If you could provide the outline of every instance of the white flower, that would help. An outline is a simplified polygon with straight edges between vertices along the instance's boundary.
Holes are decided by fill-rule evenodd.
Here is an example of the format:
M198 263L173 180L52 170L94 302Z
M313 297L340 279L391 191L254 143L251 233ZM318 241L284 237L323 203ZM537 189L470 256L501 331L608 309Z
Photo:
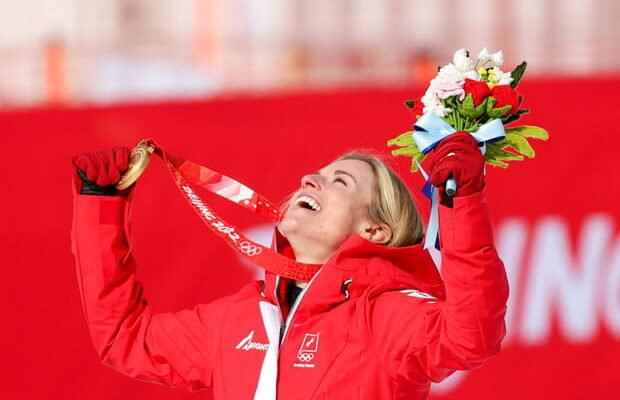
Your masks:
M452 62L456 69L463 73L474 70L475 65L474 61L470 58L469 51L463 48L458 50L454 54Z
M443 117L448 112L446 108L435 94L435 93L428 90L421 100L424 105L423 109L423 113L427 113L431 112L439 116Z
M441 100L455 95L460 95L464 93L462 86L463 86L464 76L453 64L448 64L441 68L437 76L430 83L434 84L437 95Z
M483 48L478 55L478 59L475 66L476 69L481 68L487 68L502 67L504 60L503 53L501 50L495 53L489 53L487 49Z
M498 67L500 67L503 65L504 61L503 51L501 50L497 51L497 52L492 54L491 57L492 62Z
M423 113L432 112L440 116L442 116L451 111L444 106L441 101L442 100L452 96L458 96L462 99L464 96L463 84L464 80L464 75L452 64L447 64L439 70L438 75L431 81L425 95L421 98L424 105Z
M471 70L464 73L463 76L465 78L473 80L481 80L479 73L475 70Z
M481 80L480 72L491 84L508 84L512 82L512 78L509 73L504 72L499 68L504 62L502 50L491 54L486 48L482 49L475 61L471 58L468 50L463 48L455 51L452 62L440 68L436 77L430 82L429 86L421 100L424 105L423 113L432 112L439 116L443 116L452 111L443 105L442 100L446 99L452 96L458 96L459 100L463 100L465 94L463 89L464 79Z
M510 72L505 72L500 69L501 68L495 67L490 71L489 75L492 79L492 83L495 83L499 85L505 85L510 84L513 80L513 79Z

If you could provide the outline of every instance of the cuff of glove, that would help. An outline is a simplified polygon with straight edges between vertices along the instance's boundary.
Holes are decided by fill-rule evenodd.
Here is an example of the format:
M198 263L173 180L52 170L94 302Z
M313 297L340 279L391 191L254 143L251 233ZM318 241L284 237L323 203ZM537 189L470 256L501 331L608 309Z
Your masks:
M486 246L493 246L493 233L489 213L485 196L483 192L478 192L470 195L454 198L454 202L453 207L439 206L440 234L442 250L455 251L470 251Z
M118 194L118 191L114 185L104 186L100 186L88 180L84 172L78 169L77 173L81 181L80 194L85 195L111 196L114 196Z

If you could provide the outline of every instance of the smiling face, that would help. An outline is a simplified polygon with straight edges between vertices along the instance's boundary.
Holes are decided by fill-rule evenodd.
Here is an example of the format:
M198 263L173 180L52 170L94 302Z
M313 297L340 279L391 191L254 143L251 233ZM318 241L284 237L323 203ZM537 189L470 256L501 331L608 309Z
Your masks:
M287 238L295 253L297 261L308 263L324 263L335 250L352 234L362 234L368 238L376 227L369 215L369 208L376 189L376 178L370 165L364 161L349 159L333 161L317 173L304 176L301 180L301 187L292 196L277 229Z

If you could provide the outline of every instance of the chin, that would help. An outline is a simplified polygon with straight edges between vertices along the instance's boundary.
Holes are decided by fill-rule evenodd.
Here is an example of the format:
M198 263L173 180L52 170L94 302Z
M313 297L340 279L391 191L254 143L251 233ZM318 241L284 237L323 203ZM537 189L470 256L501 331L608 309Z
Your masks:
M283 217L277 226L278 231L285 237L290 238L291 235L302 235L306 234L310 224L312 224L312 221L308 221L307 217L301 213L297 210L293 210L289 209L286 213L284 213Z
M307 221L302 221L295 218L284 218L276 227L280 234L292 244L293 242L298 243L321 242L321 235L313 231L312 228Z
M284 218L284 219L280 221L276 227L280 234L286 238L292 233L293 233L299 229L299 222L294 220L292 220L289 218Z

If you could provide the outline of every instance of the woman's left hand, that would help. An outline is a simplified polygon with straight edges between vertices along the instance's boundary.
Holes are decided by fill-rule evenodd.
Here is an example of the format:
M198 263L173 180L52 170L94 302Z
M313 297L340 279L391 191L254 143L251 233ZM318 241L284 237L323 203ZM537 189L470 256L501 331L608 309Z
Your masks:
M455 197L471 195L480 191L484 188L485 183L484 178L484 166L485 160L476 140L467 132L459 132L449 136L428 154L423 162L423 167L429 174L430 181L440 192L440 196L442 200L446 198L445 189L445 182L451 177L455 179L457 186Z

